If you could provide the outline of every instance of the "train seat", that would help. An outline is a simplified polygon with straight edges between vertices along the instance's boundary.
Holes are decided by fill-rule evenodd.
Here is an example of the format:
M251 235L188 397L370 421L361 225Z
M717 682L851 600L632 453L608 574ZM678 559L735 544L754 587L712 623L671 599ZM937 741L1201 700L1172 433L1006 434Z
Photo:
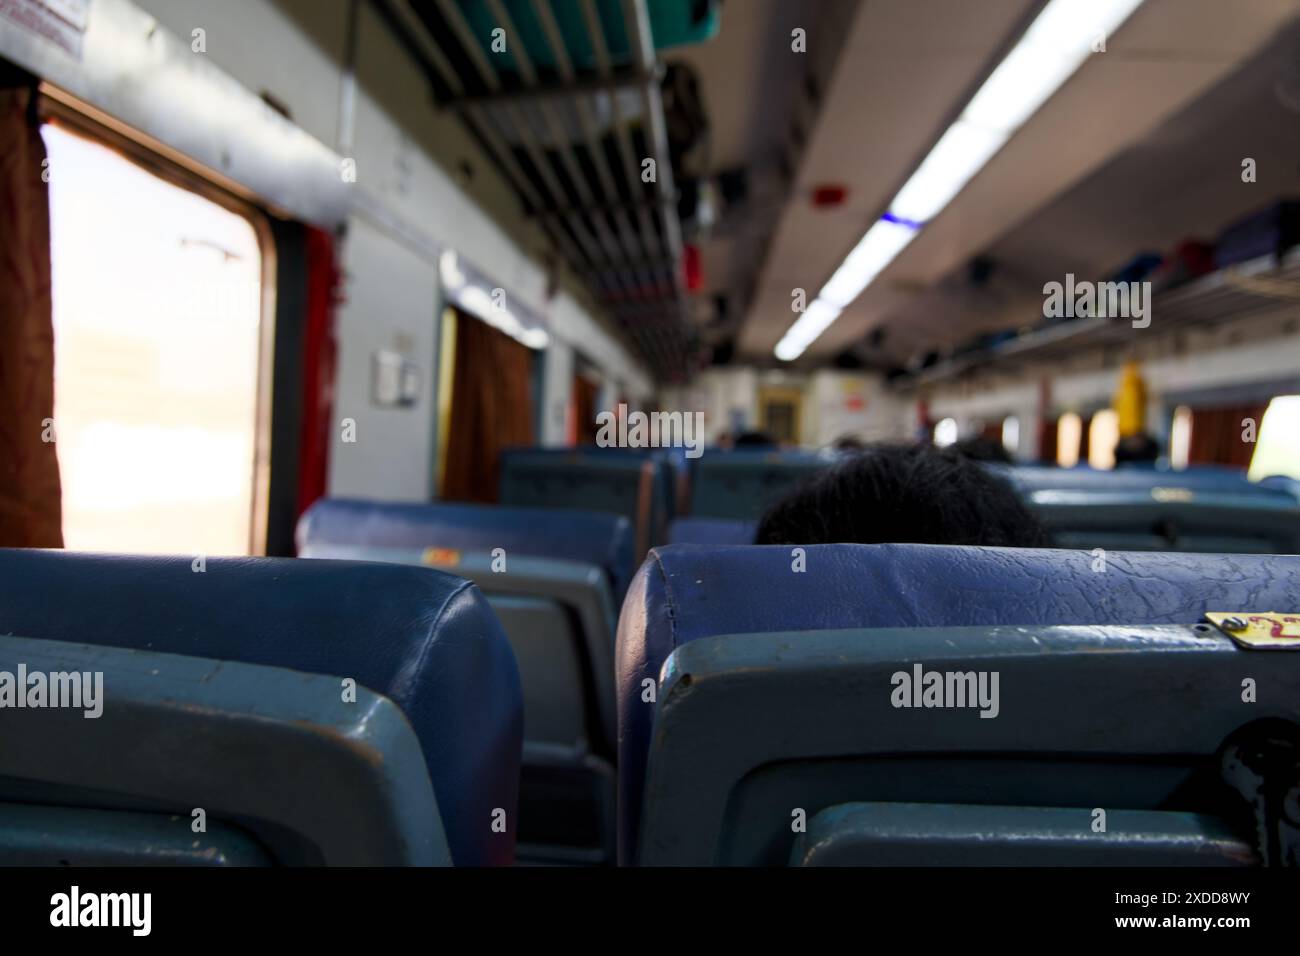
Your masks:
M517 793L522 739L522 705L515 659L500 625L477 588L464 580L430 569L366 563L258 558L144 557L34 550L0 550L0 634L260 665L355 680L357 686L391 699L408 719L420 743L453 862L458 865L510 864L514 856Z
M620 759L619 860L647 864L785 864L795 850L796 824L834 806L862 803L950 805L959 816L973 806L1076 808L1085 827L1096 810L1196 813L1206 841L1220 839L1215 809L1223 799L1216 755L1229 737L1273 718L1294 729L1300 721L1300 653L1245 650L1201 619L1207 611L1300 611L1300 556L1111 553L1102 561L1087 551L994 549L917 545L826 545L805 547L668 547L655 550L635 577L620 620L618 653ZM915 698L893 696L907 681L928 682L931 674L986 674L991 704L974 713L972 707L897 709ZM1126 862L1153 862L1189 821L1171 819L1164 835L1132 848ZM1259 682L1258 703L1243 701L1245 679ZM1252 848L1240 842L1226 856L1239 860Z
M298 523L299 556L433 565L477 583L506 630L519 666L524 698L524 750L520 816L520 858L548 862L610 862L614 854L615 738L613 659L616 608L631 572L632 545L628 519L604 513L452 504L419 505L326 499L315 503Z
M121 648L0 636L0 671L10 676L39 674L49 695L57 682L71 691L42 701L47 707L6 709L4 743L0 748L0 865L87 866L448 865L451 857L419 741L401 710L389 699L358 687L354 701L344 701L339 678L269 667Z
M1300 479L1284 475L1271 475L1261 479L1258 483L1260 487L1269 489L1271 491L1280 491L1290 496L1300 503Z
M691 544L706 545L753 544L756 528L755 522L736 519L682 517L675 519L669 526L668 544Z
M1115 491L1103 490L1039 490L1030 493L1030 504L1062 548L1106 549L1213 553L1300 554L1300 503L1281 494L1157 489Z
M589 448L509 448L501 454L499 503L506 506L534 508L561 508L606 512L627 517L635 530L635 548L638 561L650 547L664 540L668 519L675 509L673 466L661 451Z
M633 529L626 518L601 512L450 503L416 504L375 502L357 499L320 499L300 518L295 535L300 553L304 547L318 548L325 545L364 545L370 547L409 549L435 548L488 553L499 547L508 555L523 555L595 565L605 573L614 602L621 602L635 567Z
M797 836L790 860L791 866L1035 866L1047 859L1060 866L1116 866L1132 861L1134 845L1142 846L1142 863L1152 866L1240 866L1258 863L1253 848L1221 820L1204 814L1142 810L1115 810L1107 816L1105 831L1080 825L1081 813L1072 807L1028 807L880 802L841 804L819 812L808 823L806 831Z
M756 521L771 502L810 476L835 464L836 456L827 453L740 449L704 455L694 462L690 483L690 516Z
M1002 466L988 466L1003 474L1023 491L1149 491L1160 488L1159 493L1167 497L1190 493L1215 493L1274 498L1286 497L1286 490L1278 485L1249 481L1243 470L1218 466L1198 466L1177 470L1135 466L1104 470L1087 467L1061 468L1032 465Z

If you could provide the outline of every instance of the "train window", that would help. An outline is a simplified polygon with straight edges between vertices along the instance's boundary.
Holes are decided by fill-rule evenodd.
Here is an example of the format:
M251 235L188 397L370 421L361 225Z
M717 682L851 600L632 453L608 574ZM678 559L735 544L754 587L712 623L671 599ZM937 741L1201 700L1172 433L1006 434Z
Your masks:
M1020 422L1017 416L1012 415L1003 419L1001 430L1001 443L1008 452L1014 456L1019 451L1020 437Z
M1079 463L1083 431L1083 422L1077 413L1069 412L1062 415L1058 421L1057 430L1057 442L1056 463L1062 467L1074 467Z
M250 554L259 550L258 521L260 376L263 258L257 231L248 219L154 174L115 151L55 124L42 127L50 161L51 250L55 347L55 423L63 492L64 537L67 548L139 553Z
M1088 464L1095 469L1109 470L1115 467L1115 450L1119 437L1119 417L1117 411L1106 409L1094 413L1088 427L1089 432L1088 451Z
M1259 424L1257 439L1248 474L1253 481L1274 475L1286 475L1300 480L1300 395L1278 396L1272 399Z
M946 418L939 421L934 427L933 440L935 445L941 447L952 445L958 440L959 432L956 420L952 418Z
M1190 458L1192 418L1192 410L1186 406L1178 406L1174 412L1170 429L1169 450L1169 455L1171 467L1178 470L1187 468Z

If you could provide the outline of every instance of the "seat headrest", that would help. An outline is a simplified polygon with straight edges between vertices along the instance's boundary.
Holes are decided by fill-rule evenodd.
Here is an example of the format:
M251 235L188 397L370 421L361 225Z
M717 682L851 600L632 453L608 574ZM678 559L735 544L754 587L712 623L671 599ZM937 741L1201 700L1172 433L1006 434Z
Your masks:
M342 545L404 548L432 547L486 551L501 548L519 555L560 559L595 565L606 572L615 601L621 601L634 568L634 539L630 522L625 517L609 513L460 504L404 504L345 499L321 499L300 518L296 535L299 551L310 545Z
M35 550L0 550L0 634L129 648L264 665L345 678L391 699L406 714L421 744L454 861L459 865L508 864L513 860L515 807L522 746L522 694L513 653L500 625L475 586L430 568L339 561L259 558L207 558L202 565L189 556L127 556ZM506 809L509 832L494 835L490 823L494 808Z
M1084 467L1072 468L1056 468L1037 466L1007 466L990 465L991 469L1007 478L1024 493L1048 490L1117 492L1126 491L1150 491L1157 488L1180 489L1196 493L1222 493L1246 496L1283 499L1287 497L1285 489L1249 481L1244 472L1235 469L1208 467L1180 470L1134 467L1099 470Z
M658 681L664 662L677 647L700 638L726 634L854 628L1008 625L1093 625L1197 623L1207 610L1300 610L1300 556L1109 552L1101 560L1089 551L1036 550L901 544L870 545L838 544L792 548L788 546L711 547L671 546L652 550L632 582L620 619L616 663L619 733L619 852L622 862L632 861L654 705L643 702L643 679Z
M690 517L682 517L674 520L670 526L668 544L716 545L739 544L753 544L757 528L755 522L733 519Z

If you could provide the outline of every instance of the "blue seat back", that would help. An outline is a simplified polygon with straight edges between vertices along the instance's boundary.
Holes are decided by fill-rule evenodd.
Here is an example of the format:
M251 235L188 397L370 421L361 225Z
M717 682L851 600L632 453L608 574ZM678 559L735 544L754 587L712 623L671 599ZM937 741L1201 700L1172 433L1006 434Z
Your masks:
M359 687L353 700L341 693L341 679L276 668L137 650L0 636L0 675L25 675L21 691L29 700L35 674L45 684L45 708L5 708L5 745L0 748L0 865L95 866L128 865L246 866L261 865L447 865L451 859L419 740L401 711L390 700ZM146 629L139 644L159 636Z
M350 499L320 499L299 520L296 536L298 548L340 545L359 545L386 548L433 548L487 552L502 548L506 553L592 564L604 570L615 602L621 601L634 568L634 542L631 524L626 517L598 512L443 503L423 504L388 503Z
M612 859L613 762L615 743L613 660L616 609L612 583L626 587L632 556L630 525L625 517L591 512L436 504L414 505L329 499L313 505L298 525L299 556L437 566L475 582L486 595L510 639L521 675L525 720L524 768L520 813L521 859L562 863L573 850L553 842L566 835L587 838L593 817L607 823L586 853L603 861Z
M1149 490L1110 491L1044 490L1030 492L1030 504L1054 536L1057 545L1068 548L1224 553L1300 554L1300 502L1266 492L1233 493L1156 488Z
M695 462L692 470L689 515L700 517L757 521L772 502L811 476L833 465L837 458L830 454L807 452L787 452L768 450L735 450L731 451L707 451Z
M595 511L625 516L635 530L635 548L638 559L650 546L663 540L668 518L674 507L673 483L669 464L661 453L622 449L544 449L506 449L502 454L499 502L504 506L529 508L560 508Z
M1268 498L1285 497L1285 489L1249 481L1243 470L1214 466L1199 466L1181 470L1159 469L1152 467L1123 467L1110 470L1098 470L1087 467L1057 468L1038 466L1008 466L990 465L993 470L1005 476L1024 492L1051 491L1149 492L1153 489L1160 489L1160 494L1167 496L1182 493L1215 493Z
M897 713L872 713L870 721L853 709L866 674L929 658L988 656L1007 668L1037 661L1038 645L1022 628L1062 626L1061 655L1045 663L1039 686L1063 695L1073 668L1105 686L1106 674L1076 660L1106 665L1121 658L1101 652L1111 649L1155 650L1159 642L1139 636L1119 638L1068 625L1195 625L1207 611L1300 611L1300 556L1110 553L1101 570L1090 552L903 545L823 545L796 550L782 546L657 548L635 577L620 620L618 651L620 766L620 860L637 860L638 839L650 839L642 825L643 800L671 806L682 781L667 782L687 752L698 774L753 756L769 742L814 744L835 723L886 731L872 746L888 748ZM1101 725L1150 722L1150 746L1167 730L1170 699L1149 692L1161 671L1190 647L1208 656L1197 657L1197 687L1236 659L1214 657L1237 649L1227 640L1180 633L1168 638L1169 655L1156 661L1122 659L1124 670L1107 707L1082 716L1077 731L1104 737ZM668 701L718 700L702 691L710 673L742 695L762 683L750 709L722 708L735 720L734 729L663 724ZM1199 714L1194 692L1183 690L1176 708L1189 728L1202 716L1199 741L1228 723L1300 706L1300 700L1252 710L1234 710L1231 692ZM1016 721L974 721L1010 729L998 747L1061 724L1050 695L1025 702ZM729 851L712 846L690 848L654 829L655 844L639 857L668 862L695 851L711 862ZM767 860L787 858L789 842L746 849ZM1048 788L1036 793L1042 805L1060 805L1066 793ZM771 784L781 799L796 799L785 777ZM932 780L952 775L951 765L922 767ZM854 661L851 679L833 692L831 681ZM776 839L760 820L750 835L754 840ZM665 768L659 781L646 779L647 760ZM699 781L690 789L703 813L706 785ZM1277 655L1278 667L1295 668L1300 655ZM1161 702L1140 714L1133 711L1135 698ZM651 754L652 731L659 746L686 750ZM788 668L794 677L790 697L781 690ZM738 824L730 838L745 843L747 830ZM978 798L976 780L965 802L994 802ZM659 685L655 704L645 703L651 685ZM964 634L917 629L977 629ZM907 800L909 795L896 792L878 799ZM1145 794L1170 793L1163 783ZM717 799L740 799L730 790Z
M668 544L722 545L735 544L753 544L757 525L754 522L736 519L682 517L673 521L670 526Z
M466 581L426 568L364 563L255 558L142 557L31 550L0 550L0 634L159 652L283 668L346 679L392 700L410 721L423 751L454 862L458 865L509 864L514 857L514 821L522 741L522 712L518 672L507 638L479 591ZM505 810L506 831L497 833L491 824L495 810Z

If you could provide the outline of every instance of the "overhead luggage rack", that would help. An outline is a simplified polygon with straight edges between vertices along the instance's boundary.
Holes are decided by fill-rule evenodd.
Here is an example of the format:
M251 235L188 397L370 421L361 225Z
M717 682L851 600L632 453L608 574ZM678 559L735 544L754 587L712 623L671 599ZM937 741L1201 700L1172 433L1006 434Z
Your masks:
M662 69L656 57L651 14L645 0L583 0L555 6L548 0L373 0L389 24L423 65L438 105L456 111L493 160L527 211L574 273L587 277L596 296L607 306L661 379L674 380L683 374L691 346L682 271L683 240L660 86ZM653 19L665 42L691 42L709 35L711 17L694 23L682 3L654 10ZM648 159L655 163L652 182L642 181Z
M1258 315L1300 303L1300 247L1279 256L1267 255L1222 269L1166 291L1154 292L1151 333L1214 328L1233 320ZM1129 320L1121 318L1086 317L1034 329L992 348L949 359L909 376L903 384L915 387L953 379L974 369L1022 360L1052 360L1076 354L1083 348L1129 344L1135 332Z

